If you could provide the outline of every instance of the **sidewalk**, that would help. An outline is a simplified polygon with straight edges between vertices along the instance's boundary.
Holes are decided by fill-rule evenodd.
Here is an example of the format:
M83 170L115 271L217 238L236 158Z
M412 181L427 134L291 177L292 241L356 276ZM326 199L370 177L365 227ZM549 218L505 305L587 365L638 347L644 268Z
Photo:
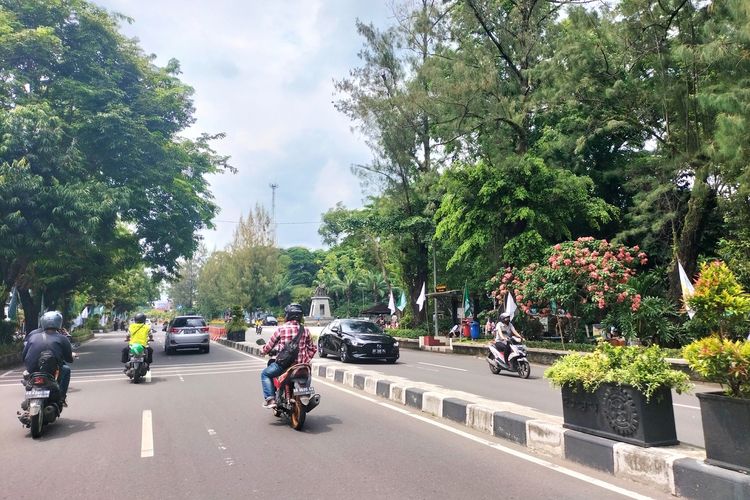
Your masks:
M652 448L643 448L562 428L562 419L515 403L487 399L470 393L452 390L399 377L388 376L354 365L344 365L315 357L313 361L314 374L335 383L387 399L392 402L412 408L434 417L449 420L496 437L512 441L538 453L573 461L618 477L630 479L653 486L672 494L688 498L711 499L750 498L750 476L705 464L705 451L686 445ZM218 343L259 356L259 349L250 343L237 343L220 339Z

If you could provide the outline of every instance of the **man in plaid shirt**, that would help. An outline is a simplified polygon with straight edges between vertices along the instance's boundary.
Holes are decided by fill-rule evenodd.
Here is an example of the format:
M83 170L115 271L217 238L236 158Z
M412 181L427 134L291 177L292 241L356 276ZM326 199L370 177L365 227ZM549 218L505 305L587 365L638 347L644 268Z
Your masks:
M299 331L299 322L303 316L301 305L293 303L285 307L285 323L276 329L269 341L262 349L262 354L267 355L275 346L280 352L286 344L292 341ZM261 380L265 402L263 408L272 408L276 406L274 395L275 392L272 379L281 375L285 370L274 361L261 372ZM317 350L311 339L310 331L303 327L304 331L299 340L299 346L296 364L310 362Z

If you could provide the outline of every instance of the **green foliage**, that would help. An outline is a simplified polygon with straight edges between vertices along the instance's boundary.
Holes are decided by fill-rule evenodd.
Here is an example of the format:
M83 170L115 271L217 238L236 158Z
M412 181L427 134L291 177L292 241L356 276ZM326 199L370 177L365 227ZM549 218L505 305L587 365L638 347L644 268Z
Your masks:
M234 305L231 309L231 319L226 323L225 328L227 333L234 332L244 332L248 327L248 326L244 319L244 315L242 307L239 305Z
M688 300L688 305L696 311L694 321L698 322L711 333L716 333L722 337L739 333L744 333L750 312L750 297L742 288L729 268L723 262L715 261L701 264L699 277L694 286L695 292Z
M750 341L732 341L713 335L696 341L683 348L683 354L692 369L709 381L721 384L728 396L746 398L750 398Z
M422 336L429 335L426 331L422 329L413 329L400 328L396 329L386 329L385 333L394 337L416 339Z
M687 374L673 369L665 359L664 353L657 345L646 348L638 347L617 347L601 342L591 354L569 354L558 360L543 374L556 387L566 386L571 387L580 385L586 392L593 392L603 383L632 386L642 392L648 401L657 389L664 387L683 392L692 389Z
M23 342L15 341L17 342L5 343L0 343L0 356L4 355L13 354L20 354L23 349Z
M99 315L90 315L84 322L82 328L91 331L95 330L99 330L102 328L100 324L101 316Z
M13 322L9 321L0 321L0 345L5 344L9 344L14 342L15 333L17 329L17 325Z
M93 334L91 329L83 328L76 328L71 334L71 335L76 341L80 341L80 339L87 338L91 338L89 337Z

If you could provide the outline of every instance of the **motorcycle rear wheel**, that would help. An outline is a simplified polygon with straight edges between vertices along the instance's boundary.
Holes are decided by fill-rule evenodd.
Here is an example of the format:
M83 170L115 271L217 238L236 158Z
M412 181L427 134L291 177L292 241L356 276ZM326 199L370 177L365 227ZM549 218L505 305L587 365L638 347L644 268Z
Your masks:
M501 370L498 368L496 364L492 363L488 363L490 369L493 374L499 374Z
M523 362L518 364L518 373L521 378L528 379L530 375L531 371L530 366L528 362Z
M306 412L301 402L299 397L295 397L293 406L292 410L290 414L290 424L293 429L300 431L304 424L306 417Z
M40 409L39 413L35 415L31 416L31 426L30 424L32 438L40 438L42 435L42 431L44 423L43 416L43 409Z

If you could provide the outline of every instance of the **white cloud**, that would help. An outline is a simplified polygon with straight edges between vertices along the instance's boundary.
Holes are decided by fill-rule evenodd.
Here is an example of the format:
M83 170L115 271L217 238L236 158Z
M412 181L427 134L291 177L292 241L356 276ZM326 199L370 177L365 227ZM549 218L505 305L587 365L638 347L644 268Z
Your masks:
M163 0L147 2L140 0L94 0L97 4L134 18L134 24L122 26L126 35L137 37L144 52L157 54L157 64L164 64L172 57L180 59L183 80L195 88L196 123L185 135L192 136L202 132L226 132L228 138L214 145L218 152L232 156L231 163L240 171L235 175L213 176L210 180L212 190L221 209L214 231L203 232L209 248L222 247L230 241L234 227L233 221L259 203L271 209L270 182L278 183L277 220L281 222L302 222L314 220L341 199L350 207L359 206L361 197L358 180L349 172L349 165L367 161L369 154L361 139L350 132L350 122L333 109L333 79L340 79L358 62L356 56L361 46L355 27L356 17L383 25L389 12L384 2L337 0L303 0L279 2L228 0ZM281 246L295 245L320 246L316 225L279 225L278 241Z

